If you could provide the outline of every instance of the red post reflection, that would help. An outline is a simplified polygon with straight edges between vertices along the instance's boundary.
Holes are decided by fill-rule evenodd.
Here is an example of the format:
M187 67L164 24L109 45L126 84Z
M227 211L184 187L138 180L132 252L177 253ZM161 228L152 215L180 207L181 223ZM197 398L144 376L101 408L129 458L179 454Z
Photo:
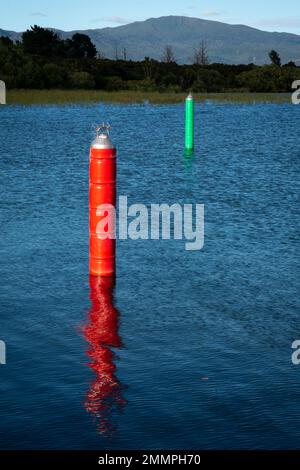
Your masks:
M109 434L113 433L115 429L111 422L111 416L113 411L117 408L122 408L126 402L122 395L122 386L116 376L116 366L114 362L115 355L112 348L120 348L122 345L120 337L118 333L118 319L119 315L118 311L113 304L113 295L114 279L94 276L90 276L90 290L91 306L88 316L88 323L84 328L84 335L90 346L87 353L91 361L89 365L96 374L96 378L86 395L85 408L90 413L96 418L98 431L102 434Z

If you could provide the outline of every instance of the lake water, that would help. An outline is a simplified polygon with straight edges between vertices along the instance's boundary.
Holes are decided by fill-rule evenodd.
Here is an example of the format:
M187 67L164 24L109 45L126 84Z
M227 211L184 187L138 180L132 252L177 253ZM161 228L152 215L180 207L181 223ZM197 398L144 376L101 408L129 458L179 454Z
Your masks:
M276 449L300 448L300 366L291 364L292 342L300 338L298 238L299 208L300 106L268 104L248 105L208 103L196 106L196 149L193 159L183 157L183 105L8 106L0 108L1 245L0 336L7 346L7 365L0 365L0 448L5 449ZM202 251L186 252L184 241L118 240L116 284L114 290L88 282L88 150L94 134L93 125L108 120L113 125L112 138L118 149L118 195L128 195L128 203L201 203L205 205L205 245Z

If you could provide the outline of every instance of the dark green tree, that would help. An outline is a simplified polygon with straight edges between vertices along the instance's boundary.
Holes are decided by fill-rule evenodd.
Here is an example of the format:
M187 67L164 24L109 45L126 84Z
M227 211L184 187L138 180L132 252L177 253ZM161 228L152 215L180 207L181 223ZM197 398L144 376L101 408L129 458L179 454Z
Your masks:
M280 56L278 52L274 50L271 50L269 53L269 57L271 61L272 64L279 66L281 66L281 60Z
M1 36L0 39L0 44L4 46L9 47L13 45L13 41L8 37L4 36Z
M66 41L67 54L69 57L78 59L85 58L96 58L97 50L95 46L91 41L90 37L84 34L79 33L75 33L72 37L73 38Z
M289 61L288 63L284 64L284 67L296 67L296 65L294 61Z
M50 30L35 25L28 30L22 34L22 41L25 54L26 53L50 57L61 55L62 51L62 42L56 33Z
M76 71L71 77L72 84L73 88L91 89L95 87L95 83L92 76L87 72L85 71L79 72L81 71Z
M265 65L267 66L257 67L251 71L241 73L238 78L239 83L241 87L246 89L252 92L263 92L270 93L280 91L279 85L282 69L277 66L273 65Z

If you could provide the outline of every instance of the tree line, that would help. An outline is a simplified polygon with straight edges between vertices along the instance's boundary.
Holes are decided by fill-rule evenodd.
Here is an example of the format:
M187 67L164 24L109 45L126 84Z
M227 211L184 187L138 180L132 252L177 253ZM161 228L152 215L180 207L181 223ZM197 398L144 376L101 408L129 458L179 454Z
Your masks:
M126 90L139 91L185 92L191 89L195 92L229 92L234 91L267 92L290 92L292 81L300 79L300 68L292 62L282 65L279 54L274 50L269 53L270 64L262 66L251 64L232 65L220 63L210 63L207 44L202 41L194 52L193 65L178 65L172 47L166 44L160 61L146 57L141 61L127 60L125 49L122 59L111 60L98 53L95 46L87 35L76 33L71 38L63 39L55 32L35 25L23 33L21 41L14 42L6 37L0 37L0 79L4 80L8 88L45 89L57 88L66 89L98 89L110 91Z

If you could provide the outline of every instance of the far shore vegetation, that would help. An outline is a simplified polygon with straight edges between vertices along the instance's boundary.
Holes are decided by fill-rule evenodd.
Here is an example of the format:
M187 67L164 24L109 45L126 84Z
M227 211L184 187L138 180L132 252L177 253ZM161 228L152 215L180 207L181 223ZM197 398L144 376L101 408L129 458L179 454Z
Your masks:
M287 100L292 91L291 86L295 80L300 80L300 69L293 61L283 65L279 54L274 50L270 51L266 60L270 64L261 66L250 64L233 65L221 63L209 63L209 45L202 40L194 51L194 56L190 64L178 64L171 46L166 45L160 61L146 57L140 62L129 60L126 54L113 60L105 58L95 47L88 36L78 33L67 39L62 39L54 31L34 26L22 34L22 40L14 42L7 37L0 37L0 80L5 81L7 88L7 104L41 104L93 102L130 103L173 103L182 102L188 91L193 91L197 99L207 100L255 102L268 101L282 102Z

